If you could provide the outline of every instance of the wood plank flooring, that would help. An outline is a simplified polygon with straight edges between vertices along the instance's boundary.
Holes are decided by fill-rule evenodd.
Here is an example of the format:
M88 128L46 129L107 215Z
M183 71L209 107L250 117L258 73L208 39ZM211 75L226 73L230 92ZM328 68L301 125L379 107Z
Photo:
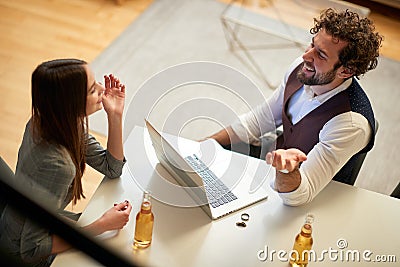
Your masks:
M0 31L1 35L0 50L0 78L1 82L0 113L0 156L15 170L18 150L26 123L30 116L30 76L35 67L43 61L56 58L80 58L90 62L98 55L140 14L151 4L152 0L125 0L119 6L112 0L0 0ZM84 208L103 176L88 167L83 180L84 189L87 198L81 201L73 210L78 212ZM94 134L101 143L105 144L105 137Z
M0 0L0 31L1 35L0 48L0 123L0 155L14 170L17 159L17 155L25 124L30 116L30 76L35 67L42 62L49 59L70 57L75 58L81 58L89 62L93 61L129 24L151 4L153 0L125 0L119 5L113 0ZM386 37L381 54L400 61L400 22L372 12L370 18L375 21L378 29ZM74 212L83 210L102 177L100 174L88 168L83 181L87 198L74 207ZM267 1L278 4L293 4L291 0ZM105 137L95 134L101 143L105 144Z

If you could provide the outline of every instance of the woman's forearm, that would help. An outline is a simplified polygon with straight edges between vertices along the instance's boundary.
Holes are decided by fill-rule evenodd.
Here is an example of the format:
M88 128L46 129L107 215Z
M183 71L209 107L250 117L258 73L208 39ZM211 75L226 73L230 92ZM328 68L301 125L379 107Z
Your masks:
M51 254L55 254L63 252L72 248L72 246L59 236L53 234L52 237L52 249ZM105 228L102 224L102 221L103 220L99 219L86 226L82 227L82 230L90 234L91 235L96 236L101 234L105 232Z
M110 152L112 156L118 160L123 160L124 158L123 144L122 131L122 116L118 115L109 115L108 118L108 131L107 150Z

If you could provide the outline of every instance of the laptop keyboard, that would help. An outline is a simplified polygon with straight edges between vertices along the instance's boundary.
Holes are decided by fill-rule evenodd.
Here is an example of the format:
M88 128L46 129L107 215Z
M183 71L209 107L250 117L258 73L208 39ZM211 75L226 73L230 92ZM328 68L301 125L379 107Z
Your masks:
M187 162L200 176L203 180L205 189L209 202L213 208L215 208L230 202L238 198L229 190L229 189L200 159L194 154L185 158Z

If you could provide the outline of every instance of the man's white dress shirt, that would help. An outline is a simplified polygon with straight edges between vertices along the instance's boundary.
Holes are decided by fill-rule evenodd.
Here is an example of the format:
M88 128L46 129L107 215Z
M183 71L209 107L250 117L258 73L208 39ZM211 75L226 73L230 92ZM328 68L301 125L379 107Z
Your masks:
M334 176L345 164L351 157L362 149L368 144L372 130L366 118L362 115L351 111L335 116L324 125L319 134L319 141L307 155L307 160L303 162L299 169L301 176L301 182L298 188L292 192L284 193L279 193L285 204L294 206L303 204L309 202L331 181ZM280 85L266 101L251 111L240 116L238 120L230 126L242 141L256 145L260 144L260 136L282 125L282 112L284 92L288 78L292 71L303 61L301 57L293 62ZM292 123L295 124L313 110L335 95L348 88L353 80L349 79L337 87L321 95L315 96L310 86L305 85L292 96L288 104L288 114ZM275 180L272 180L271 185L275 190Z

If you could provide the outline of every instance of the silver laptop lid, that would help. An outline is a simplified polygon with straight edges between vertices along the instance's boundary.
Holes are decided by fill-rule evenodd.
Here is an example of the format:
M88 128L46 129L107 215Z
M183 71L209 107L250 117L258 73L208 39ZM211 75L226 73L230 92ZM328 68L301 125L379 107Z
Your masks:
M199 206L207 205L208 209L208 200L206 194L204 190L204 184L202 179L185 160L179 153L154 127L149 121L145 120L146 126L148 130L156 155L160 163L176 180L190 195Z

